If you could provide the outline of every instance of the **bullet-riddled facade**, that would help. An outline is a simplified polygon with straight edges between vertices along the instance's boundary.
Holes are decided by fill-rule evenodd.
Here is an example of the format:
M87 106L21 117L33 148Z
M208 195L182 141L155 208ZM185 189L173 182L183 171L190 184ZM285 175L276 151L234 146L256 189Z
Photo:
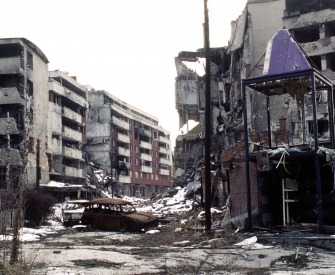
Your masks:
M218 82L217 86L211 84L211 109L210 114L212 119L211 156L214 162L216 157L220 160L225 192L230 195L230 214L232 218L241 217L246 214L250 205L253 211L263 211L263 222L282 223L281 208L276 212L267 212L263 210L280 206L273 201L281 199L281 182L271 185L266 197L263 183L260 188L256 162L250 162L250 182L252 183L250 196L251 206L248 202L247 194L244 157L245 147L245 131L249 133L251 145L255 151L264 149L268 137L261 134L265 131L271 131L271 138L277 142L275 146L297 146L302 139L307 147L312 143L316 127L319 138L323 141L332 134L329 118L333 116L327 91L318 90L315 103L316 113L307 105L312 102L309 94L303 99L292 95L292 89L286 89L285 93L275 97L268 97L261 93L247 90L247 96L243 100L241 80L259 77L267 73L266 64L267 58L266 51L275 44L269 43L279 30L287 29L290 34L286 40L292 40L297 42L300 50L311 65L334 84L334 57L335 50L333 44L335 17L334 11L335 2L326 0L314 1L288 0L249 0L241 14L231 25L231 37L220 58L215 58L217 49L211 49L211 62L217 66L217 70L211 70L211 81ZM203 165L203 160L199 156L203 156L202 137L204 125L201 119L204 111L201 107L204 102L202 96L204 83L203 78L182 67L179 62L193 61L182 52L175 61L178 73L176 91L180 96L176 98L176 104L182 123L195 118L201 125L177 138L175 152L177 168L197 169ZM305 197L304 188L317 185L313 180L306 184L308 180L317 176L318 168L305 168L313 174L304 183L300 182L297 194ZM324 193L315 195L328 199L323 205L325 213L330 210L334 200L327 194L329 186L321 186ZM314 218L313 223L318 219L306 205L303 215L292 203L292 216L302 214L303 219ZM180 98L189 98L191 90L193 98L199 98L198 104L187 105L190 101L181 101ZM195 61L203 56L199 50L190 57L196 57ZM323 172L322 176L332 178L332 172ZM288 183L292 176L287 175L284 180ZM277 191L272 193L274 186L277 186ZM297 93L299 89L294 87L293 92ZM308 203L317 203L311 199ZM243 109L247 114L244 119ZM188 162L189 158L196 161ZM302 106L306 106L302 113ZM294 173L300 170L295 168Z
M0 39L0 153L0 189L4 190L11 187L9 182L17 181L17 177L21 176L20 167L26 166L26 181L29 187L36 187L49 181L49 167L46 152L47 137L48 97L47 91L48 75L48 59L44 54L35 44L24 38L10 38L8 39Z
M86 115L88 104L86 87L77 82L76 77L69 76L67 72L55 71L50 71L48 84L49 94L49 112L48 135L49 162L50 164L50 179L54 181L81 185L86 184L86 164L83 155L83 147L86 142Z
M87 141L86 150L89 162L94 163L95 167L109 171L115 178L124 195L143 197L147 197L154 193L159 193L165 191L171 184L171 177L172 155L170 141L170 133L159 126L158 119L124 102L105 91L88 91L89 108L87 130Z

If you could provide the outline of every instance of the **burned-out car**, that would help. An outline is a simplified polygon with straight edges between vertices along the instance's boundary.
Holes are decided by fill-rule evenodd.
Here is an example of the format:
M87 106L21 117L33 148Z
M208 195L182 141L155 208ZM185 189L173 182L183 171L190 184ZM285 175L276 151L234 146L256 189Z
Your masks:
M62 208L62 220L63 224L67 226L71 225L78 224L81 222L82 215L84 211L85 208L83 204L84 203L88 202L88 200L83 199L80 199L76 200L68 200L63 203Z
M143 212L139 212L135 209L134 205L130 202L122 199L116 198L102 198L92 200L84 204L85 205L85 209L83 213L81 221L83 225L89 225L94 228L105 230L118 231L128 231L135 232L152 226L156 226L158 223L158 218L150 213Z

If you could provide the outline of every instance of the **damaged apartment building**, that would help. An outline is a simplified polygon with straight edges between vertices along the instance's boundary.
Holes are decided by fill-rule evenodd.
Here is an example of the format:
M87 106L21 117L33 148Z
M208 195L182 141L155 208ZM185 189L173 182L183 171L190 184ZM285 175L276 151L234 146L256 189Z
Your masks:
M11 38L7 39L0 39L0 233L7 225L11 225L13 221L13 210L17 206L15 196L22 185L28 188L38 188L40 184L48 183L49 177L47 151L47 124L48 110L46 107L48 100L47 90L48 74L48 59L40 49L34 44L28 40L23 38Z
M165 192L171 185L171 178L172 156L170 137L170 133L159 126L159 122L157 118L122 101L109 93L105 91L96 91L92 90L88 92L89 108L87 130L87 142L85 151L87 152L89 162L92 166L105 171L109 171L112 176L112 181L119 184L118 185L121 190L115 190L115 192L121 192L125 195L140 197L149 197L153 194Z
M113 175L113 182L117 183L126 195L149 196L153 193L164 192L171 184L172 153L170 146L170 133L159 126L158 119L114 97L106 92L95 92L93 88L80 84L75 77L58 70L48 72L48 59L38 47L25 38L0 39L0 168L0 194L7 193L20 178L28 187L37 188L62 200L67 197L74 198L84 197L89 198L100 196L99 186L88 177L88 162L93 163L96 169L106 171ZM0 196L0 211L4 200ZM87 134L89 137L87 147ZM88 99L92 101L90 105Z
M82 149L86 139L86 110L88 105L86 88L78 83L75 79L60 71L48 72L48 59L38 47L30 41L24 38L12 38L8 39L0 39L0 56L1 60L0 81L0 154L1 158L0 167L0 190L10 190L23 174L24 176L23 182L29 187L47 189L51 182L61 182L69 186L76 186L67 190L67 195L74 190L78 191L78 186L86 185L86 172Z
M247 217L250 223L264 226L303 223L317 224L320 232L324 225L334 225L335 222L331 214L335 207L333 162L334 150L333 102L332 87L334 83L334 44L335 2L328 0L309 1L295 0L249 0L240 17L231 23L231 36L228 46L221 50L221 60L217 61L218 49L212 49L211 62L211 94L212 140L211 155L220 159L224 188L230 196L230 219L236 223L244 221ZM204 99L204 79L187 67L184 61L197 61L201 56L202 49L193 54L181 52L175 60L178 74L176 81L176 104L182 126L189 118L200 122L196 128L177 138L175 152L178 159L177 166L181 168L190 168L200 164L196 160L203 152L201 139L204 132L203 113ZM270 65L271 57L277 56L276 62ZM283 59L292 57L286 64L282 64ZM296 74L300 70L307 74Z
M75 76L69 76L68 72L57 71L50 71L48 81L49 100L48 104L49 110L48 137L48 153L50 183L43 185L43 190L58 197L90 197L92 192L91 188L87 185L86 166L83 149L86 142L86 118L88 105L87 96L87 87L80 84L77 80ZM53 182L67 183L65 186L53 186Z
M24 165L26 169L24 181L31 187L37 187L41 184L46 183L49 179L47 151L47 124L48 108L46 108L48 100L47 88L48 78L48 59L40 49L34 44L28 40L23 38L13 38L9 39L0 39L0 153L0 191L11 188L10 183L14 184L22 174Z

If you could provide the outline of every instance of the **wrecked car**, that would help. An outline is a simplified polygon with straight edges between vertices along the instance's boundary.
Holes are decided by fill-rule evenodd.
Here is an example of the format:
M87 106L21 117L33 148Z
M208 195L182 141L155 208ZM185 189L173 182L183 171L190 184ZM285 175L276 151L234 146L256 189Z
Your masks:
M95 199L88 202L84 203L85 209L82 216L81 223L84 225L90 225L91 227L103 230L118 231L124 231L137 232L149 227L158 225L158 218L150 213L142 212L138 212L132 203L128 201L122 199L116 198L102 198L100 199Z
M76 200L66 200L62 206L62 223L66 226L77 224L81 222L82 215L84 211L85 207L84 208L83 203L88 202L88 200L83 199L80 199Z

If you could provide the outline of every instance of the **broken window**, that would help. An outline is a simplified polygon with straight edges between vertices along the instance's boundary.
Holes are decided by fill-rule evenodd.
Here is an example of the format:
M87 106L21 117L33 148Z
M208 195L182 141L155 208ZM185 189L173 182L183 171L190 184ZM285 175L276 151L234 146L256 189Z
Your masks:
M17 83L19 82L19 76L15 75L0 75L0 87L3 88L17 87ZM20 92L19 88L18 86L18 89Z
M6 171L6 167L0 167L0 190L3 189L7 189Z
M33 56L28 50L27 53L27 67L30 67L28 68L33 69Z
M295 29L293 32L294 37L298 43L306 43L310 42L317 41L320 39L319 25L312 25L314 26L310 26L303 28L299 29Z
M331 21L333 22L329 22L325 23L325 35L326 37L330 37L335 36L335 21Z
M316 1L296 0L286 0L286 11L289 13L296 11L298 11L301 13L308 13L312 11L316 11L318 10L331 8L335 8L335 2L332 0L320 0Z
M326 63L327 69L329 69L333 71L335 71L335 53L330 53L326 55Z
M29 137L28 151L32 153L35 153L35 139L33 137Z
M318 120L317 123L318 131L318 135L321 137L327 133L328 133L329 129L329 125L328 120L322 119L323 120ZM314 130L313 123L312 121L308 121L308 132L312 135L314 134Z
M32 97L33 95L33 83L32 82L28 80L27 83L27 92L28 96Z
M316 67L317 69L322 70L321 60L321 56L311 56L309 57L312 62Z
M18 129L22 130L24 125L22 111L23 113L22 107L16 104L11 104L13 105L1 105L0 108L0 118L7 118L8 114L10 118L14 118Z

